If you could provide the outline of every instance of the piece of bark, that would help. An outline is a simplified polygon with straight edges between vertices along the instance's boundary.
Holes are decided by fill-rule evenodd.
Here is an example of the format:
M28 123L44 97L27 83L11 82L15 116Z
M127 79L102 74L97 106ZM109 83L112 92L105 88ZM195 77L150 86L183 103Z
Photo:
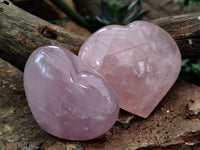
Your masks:
M196 57L200 57L200 12L196 12L198 13L193 13L184 15L174 16L157 19L152 21L152 23L154 23L158 25L167 31L176 41L181 51L182 57L185 58Z
M34 15L46 20L53 20L62 18L66 18L67 16L60 10L48 0L10 0L11 2L20 8L21 8L26 11Z
M27 59L31 52L37 48L44 45L59 45L67 48L77 54L79 49L85 38L74 34L67 31L60 27L51 24L45 21L22 10L14 5L10 1L4 0L0 0L0 58L2 58L21 70L23 71L24 66ZM163 28L170 33L177 42L181 52L183 58L194 57L200 57L200 12L196 13L182 16L169 17L153 21L152 22L159 25Z
M135 117L128 113L123 111L122 110L119 119L121 123L118 120L109 132L94 140L82 142L77 142L60 139L52 136L45 132L38 126L33 117L28 106L24 92L23 85L23 73L19 71L4 61L0 60L0 112L0 149L5 150L67 150L123 150L160 149L176 150L181 149L190 150L192 149L197 150L200 145L200 119L199 115L200 109L200 87L186 83L182 81L177 81L173 87L150 116L146 119Z
M71 21L69 21L59 22L59 19L67 18L67 15L65 14L58 8L49 0L9 0L14 3L13 4L26 11L36 16L45 20L50 20L51 22L53 21L54 23L57 22L56 25L58 25L66 29L67 31L72 32L79 35L87 37L92 34L86 29L87 28L82 27L75 23ZM73 9L73 4L72 0L64 0L70 5Z
M73 52L77 54L78 51L85 38L74 34L67 31L63 28L58 26L53 25L39 18L28 13L12 4L10 1L1 0L0 3L0 57L4 59L18 68L23 71L24 66L28 58L32 51L41 46L48 45L59 45L69 49Z

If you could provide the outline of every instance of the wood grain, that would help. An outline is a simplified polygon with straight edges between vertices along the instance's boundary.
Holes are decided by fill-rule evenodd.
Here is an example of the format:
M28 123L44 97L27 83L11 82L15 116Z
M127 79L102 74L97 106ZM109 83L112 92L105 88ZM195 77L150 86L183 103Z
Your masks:
M195 58L200 57L200 12L196 12L198 13L193 13L184 15L167 17L158 19L157 20L153 20L152 23L154 23L158 25L167 31L176 41L181 51L182 57L184 58L197 57Z
M73 53L77 54L79 49L85 38L65 30L61 27L56 26L49 23L17 7L7 0L1 0L0 3L0 58L4 59L22 71L24 67L26 61L29 55L37 48L44 45L59 45L67 48L73 52ZM196 12L198 13L186 14L187 15L168 17L151 21L160 26L168 32L176 41L180 49L183 58L200 57L200 12Z
M7 61L19 69L23 71L23 69L28 57L32 52L32 51L41 46L48 45L59 45L69 49L73 52L77 54L79 49L85 38L74 34L67 31L63 28L53 25L37 17L30 14L14 5L9 1L4 1L4 0L0 2L0 57Z

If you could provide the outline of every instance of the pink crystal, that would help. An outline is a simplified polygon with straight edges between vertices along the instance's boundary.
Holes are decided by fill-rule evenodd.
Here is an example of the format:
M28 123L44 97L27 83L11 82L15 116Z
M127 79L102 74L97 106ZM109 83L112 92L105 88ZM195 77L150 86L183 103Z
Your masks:
M83 45L79 53L79 56L87 66L96 70L104 76L114 89L118 96L120 108L142 117L146 118L154 109L166 94L174 83L178 76L181 64L181 58L179 50L175 42L166 31L155 25L144 21L137 21L125 26L113 25L102 28L93 34Z
M95 71L90 69L83 65L79 58L64 48L56 46L44 46L32 53L27 62L24 73L24 82L25 90L29 105L34 116L39 125L46 131L51 134L58 137L71 140L87 140L95 138L103 134L111 128L117 118L119 110L118 101L115 93L111 87L101 75Z

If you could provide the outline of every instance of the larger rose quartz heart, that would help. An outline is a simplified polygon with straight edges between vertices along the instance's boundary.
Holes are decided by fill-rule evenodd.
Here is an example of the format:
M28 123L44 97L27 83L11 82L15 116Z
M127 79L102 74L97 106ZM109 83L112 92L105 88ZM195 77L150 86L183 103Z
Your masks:
M99 72L107 79L118 95L119 103L121 108L139 116L146 118L153 110L155 108L171 87L177 78L180 70L181 62L181 58L179 50L174 40L170 36L169 34L159 27L150 23L142 21L137 21L125 26L112 25L103 28L94 33L83 45L79 53L79 56L87 66L97 70Z
M24 73L24 82L25 90L29 105L34 116L39 125L46 131L58 137L73 140L87 140L95 138L103 134L112 127L118 115L119 110L117 96L113 90L100 74L95 71L89 69L82 64L79 58L64 48L56 46L46 46L38 49L30 56L27 62Z

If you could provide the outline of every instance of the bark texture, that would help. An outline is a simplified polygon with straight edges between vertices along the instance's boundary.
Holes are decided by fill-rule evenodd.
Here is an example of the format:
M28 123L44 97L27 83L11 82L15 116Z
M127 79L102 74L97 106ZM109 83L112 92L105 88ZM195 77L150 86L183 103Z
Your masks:
M158 25L167 31L176 41L179 47L183 58L198 57L200 57L200 12L195 13L183 15L162 18L152 21L152 23L154 23Z
M10 1L2 0L0 2L0 57L4 59L12 64L21 70L23 70L26 61L31 52L37 48L44 45L59 45L67 48L77 54L79 49L85 38L74 34L67 31L60 27L51 24L45 21L22 10L14 5ZM171 34L172 36L177 42L180 48L183 57L200 57L200 12L198 13L190 14L182 16L169 17L156 20L152 21L154 23L159 25Z
M41 19L26 12L12 4L10 1L4 0L0 0L0 57L12 64L16 67L23 71L24 66L27 59L30 54L37 48L44 45L59 45L67 48L76 54L77 54L79 49L85 38L74 34L67 31L60 27L51 24ZM172 37L176 40L181 52L183 58L196 57L200 57L200 12L196 13L190 14L180 16L168 17L152 21L154 23L160 26L173 36Z
M59 45L69 49L73 52L77 54L78 50L85 39L82 37L69 32L62 28L51 24L39 18L28 13L12 4L10 1L1 0L0 3L0 57L4 59L18 68L23 71L24 66L28 57L32 52L32 51L41 46L48 45Z

